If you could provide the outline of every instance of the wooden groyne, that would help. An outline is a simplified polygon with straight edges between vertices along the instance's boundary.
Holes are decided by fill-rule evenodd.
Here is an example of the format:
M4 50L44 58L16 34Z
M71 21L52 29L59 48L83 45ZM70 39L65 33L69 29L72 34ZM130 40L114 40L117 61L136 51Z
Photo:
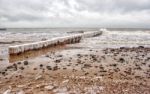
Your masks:
M51 47L64 44L69 44L76 43L80 42L81 39L87 37L91 37L99 35L103 34L102 33L101 29L100 31L97 31L85 32L81 34L69 35L70 36L61 37L53 38L49 40L35 42L33 43L29 43L18 45L13 46L9 46L9 54L16 54L23 53L27 51L40 49L48 47Z

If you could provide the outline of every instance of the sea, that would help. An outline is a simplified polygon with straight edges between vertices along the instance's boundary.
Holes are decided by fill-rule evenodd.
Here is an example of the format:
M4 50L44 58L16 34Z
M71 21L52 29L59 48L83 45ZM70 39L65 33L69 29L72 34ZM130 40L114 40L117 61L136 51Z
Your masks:
M44 40L70 35L78 33L81 33L89 31L97 31L101 29L99 28L8 28L5 30L0 30L0 61L1 63L3 58L4 59L8 60L9 55L8 52L8 47L12 45L16 45L21 44L34 42ZM127 47L135 47L139 46L150 47L150 29L140 28L107 28L102 34L102 35L92 38L84 39L83 43L82 43L78 45L86 46L90 48L98 48L96 49L103 48L108 48Z

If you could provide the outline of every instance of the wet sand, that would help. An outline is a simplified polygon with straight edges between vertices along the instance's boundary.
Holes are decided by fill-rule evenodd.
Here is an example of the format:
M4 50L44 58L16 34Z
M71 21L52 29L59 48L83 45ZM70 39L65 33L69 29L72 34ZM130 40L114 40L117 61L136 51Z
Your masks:
M118 46L112 47L110 43L109 45L105 44L98 43L100 37L91 38L83 39L80 43L67 45L57 48L53 50L48 49L34 52L28 52L28 53L16 56L10 56L11 63L7 66L0 69L0 93L4 93L9 92L13 94L17 93L20 94L79 94L149 94L150 92L150 48L147 46L134 46L131 44L128 44L134 47ZM113 48L107 48L111 47ZM122 44L125 45L127 44Z

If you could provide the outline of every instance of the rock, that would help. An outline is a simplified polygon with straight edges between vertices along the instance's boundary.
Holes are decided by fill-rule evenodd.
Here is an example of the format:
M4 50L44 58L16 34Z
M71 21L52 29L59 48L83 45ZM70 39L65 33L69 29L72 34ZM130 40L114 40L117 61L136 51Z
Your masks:
M49 57L49 55L45 55L45 57Z
M27 86L25 85L18 85L17 87L21 88Z
M28 61L24 61L24 65L28 65Z
M65 80L61 83L65 84L63 83L68 83L69 82L68 78L67 80Z
M119 62L124 63L125 62L124 58L120 58L119 61Z
M58 66L54 66L56 67L53 67L53 71L54 71L58 70Z
M50 85L43 87L47 90L50 90L54 89L54 86Z
M144 48L144 46L140 46L137 48Z
M19 65L22 63L20 62L16 63Z
M104 90L104 87L102 86L99 87L100 90Z
M43 66L43 64L42 64L39 65L41 69Z
M62 62L60 61L62 60L56 60L53 62L58 63Z
M24 70L24 67L20 67L21 70Z
M7 90L2 94L11 94L11 89L7 89L9 90Z
M37 80L43 77L41 76L43 75L40 75L36 77L35 80Z
M20 91L15 94L24 94L26 93L22 90L20 90Z
M53 90L53 92L57 94L57 93L66 94L68 90L67 89L66 87L61 87L63 88L58 88Z
M41 41L43 41L48 40L46 38L42 38Z
M84 68L89 68L93 66L90 64L84 64Z
M52 70L51 66L47 66L45 67L49 70Z

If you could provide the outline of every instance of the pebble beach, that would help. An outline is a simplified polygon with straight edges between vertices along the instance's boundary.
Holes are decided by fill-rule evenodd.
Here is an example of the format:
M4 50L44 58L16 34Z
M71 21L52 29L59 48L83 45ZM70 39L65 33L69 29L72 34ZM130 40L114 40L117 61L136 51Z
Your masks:
M150 92L150 31L146 30L137 30L133 31L129 30L124 31L118 30L107 30L98 36L88 38L84 38L78 43L62 45L59 45L52 48L47 48L35 51L30 51L22 54L12 55L6 55L6 58L0 58L0 94L149 94ZM24 40L19 43L18 42L17 38L14 43L5 43L4 39L8 41L6 37L0 40L0 47L6 49L10 45L22 44L28 42ZM28 41L32 42L40 40L46 40L43 38L50 39L46 33L42 38L36 37L32 38ZM79 31L77 30L73 32L69 31L65 32L63 36L77 33L81 33L87 30ZM52 37L59 37L60 33L56 34L54 33ZM45 33L41 32L39 35ZM12 41L14 39L8 39Z

